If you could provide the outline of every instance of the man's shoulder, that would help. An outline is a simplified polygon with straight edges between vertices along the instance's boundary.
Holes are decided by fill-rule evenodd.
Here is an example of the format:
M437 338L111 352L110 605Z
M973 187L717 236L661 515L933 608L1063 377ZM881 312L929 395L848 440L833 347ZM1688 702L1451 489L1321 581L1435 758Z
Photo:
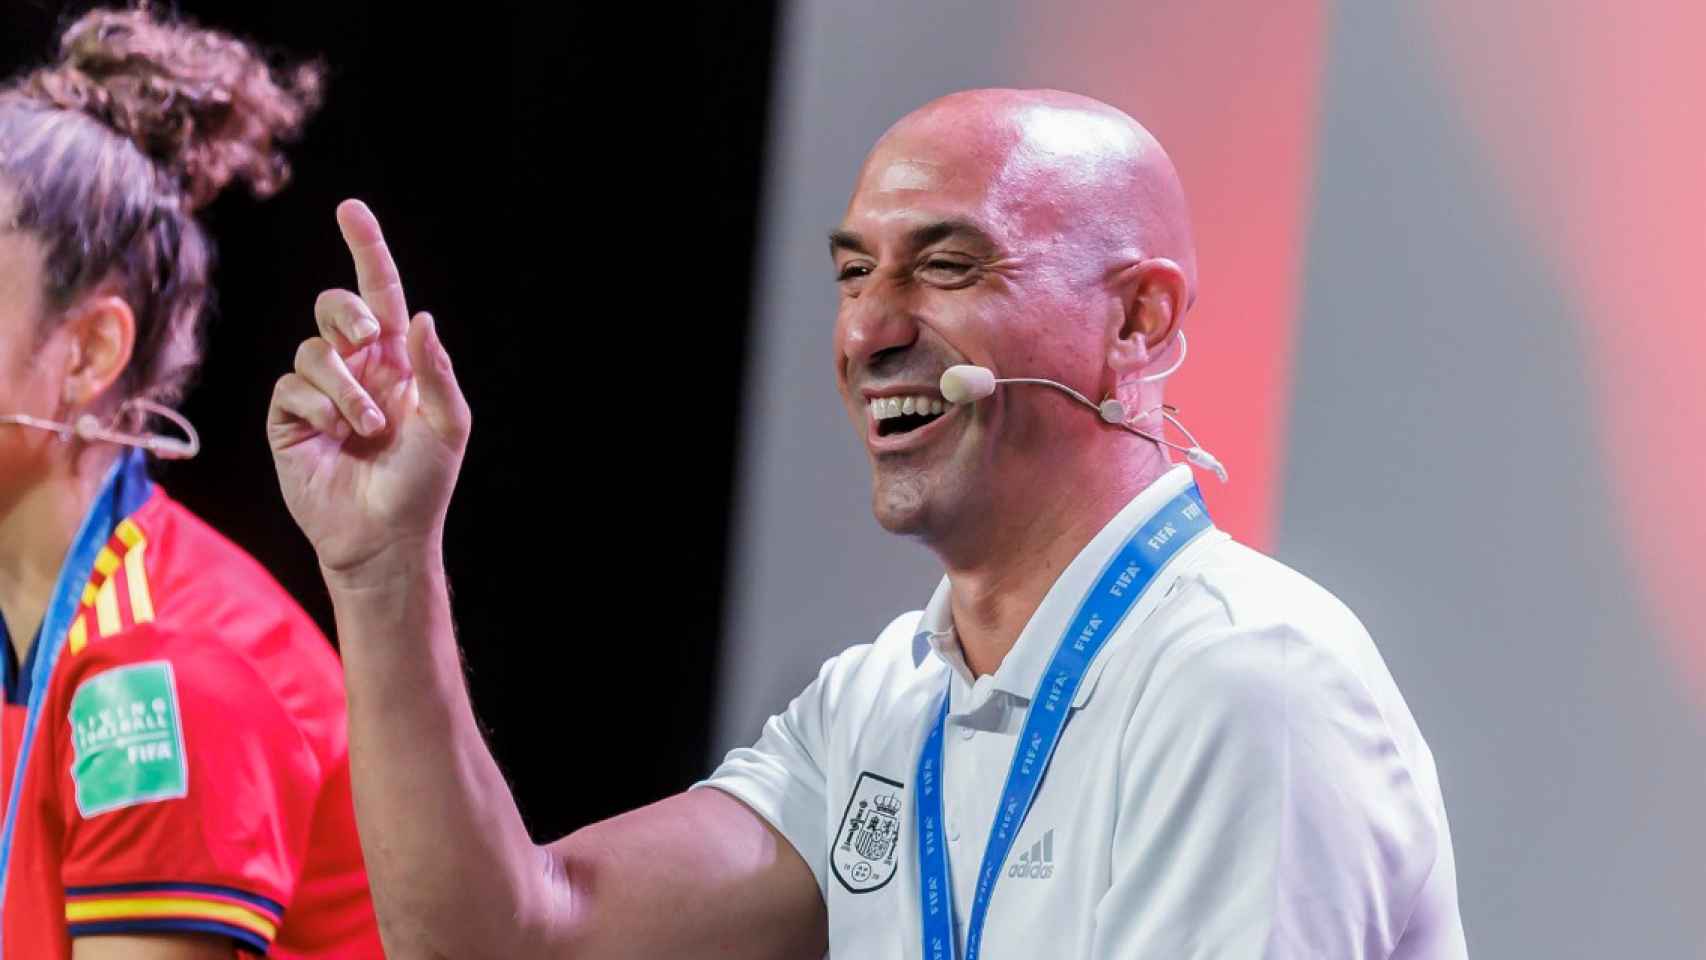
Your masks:
M1349 608L1319 584L1281 562L1224 536L1189 559L1165 598L1112 669L1125 680L1115 682L1129 692L1129 708L1137 712L1178 709L1195 722L1218 716L1221 721L1259 728L1269 723L1271 708L1349 697L1359 703L1385 699L1378 694L1389 682L1369 634Z
M917 671L922 660L918 632L922 610L912 610L897 615L869 642L853 645L832 656L824 663L819 675L820 683L842 687L870 684L882 685Z
M928 646L917 635L920 611L909 611L893 618L872 641L848 647L823 662L815 678L794 698L787 711L788 715L816 717L826 730L855 731L902 721L927 707L925 699L941 690L947 668L938 656L928 655Z
M868 645L873 656L880 660L900 659L909 664L913 662L916 652L915 647L923 614L923 610L912 610L897 614Z
M1230 538L1214 544L1181 573L1178 592L1195 599L1212 609L1227 633L1267 632L1282 628L1296 636L1308 640L1368 641L1368 631L1351 609L1335 595L1313 579L1277 559Z
M1139 700L1145 709L1177 713L1182 722L1215 724L1261 737L1289 728L1323 724L1368 745L1395 744L1407 762L1432 774L1431 754L1384 660L1365 626L1344 602L1314 580L1271 557L1229 539L1215 545L1184 571L1156 629L1157 641Z

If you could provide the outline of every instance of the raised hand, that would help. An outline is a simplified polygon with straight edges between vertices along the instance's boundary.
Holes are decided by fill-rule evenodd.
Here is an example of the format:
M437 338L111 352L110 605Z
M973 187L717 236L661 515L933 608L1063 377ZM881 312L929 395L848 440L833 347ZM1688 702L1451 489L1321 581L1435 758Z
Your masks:
M362 202L350 199L339 206L336 217L353 259L360 293L328 289L317 298L314 311L319 334L301 343L293 371L276 382L266 429L287 508L314 546L327 577L359 579L390 558L424 546L436 549L471 425L470 413L430 315L409 316L402 283L375 216Z

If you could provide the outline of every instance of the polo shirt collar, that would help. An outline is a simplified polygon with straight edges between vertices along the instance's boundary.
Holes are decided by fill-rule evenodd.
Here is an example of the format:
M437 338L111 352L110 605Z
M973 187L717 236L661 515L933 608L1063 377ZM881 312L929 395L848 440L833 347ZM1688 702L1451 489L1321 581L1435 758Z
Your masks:
M1080 552L1055 581L990 680L989 687L1028 701L1033 695L1061 637L1085 595L1126 539L1192 483L1191 467L1180 463L1165 472L1124 506ZM944 661L967 686L974 684L953 628L950 581L944 576L919 619L913 647L915 666L932 653ZM1072 705L1081 706L1100 671L1098 663L1087 676Z

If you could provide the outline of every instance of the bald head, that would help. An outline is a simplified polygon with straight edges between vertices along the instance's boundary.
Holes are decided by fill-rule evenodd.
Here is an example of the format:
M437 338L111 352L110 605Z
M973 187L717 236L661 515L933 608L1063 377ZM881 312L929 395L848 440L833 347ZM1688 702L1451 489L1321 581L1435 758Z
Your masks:
M885 528L920 536L942 552L976 556L991 545L989 517L1037 517L1050 510L1095 513L1127 502L1137 485L1166 465L1157 447L1103 421L1055 390L1006 392L935 415L934 400L944 369L969 362L1008 377L1047 377L1094 398L1117 396L1135 410L1157 410L1162 386L1144 378L1173 337L1194 290L1195 260L1185 203L1172 163L1150 134L1120 111L1091 99L1050 91L977 90L941 98L908 115L883 135L865 160L841 224L830 236L839 296L835 343L838 386L873 463L873 508ZM1037 501L1038 491L1054 489L1062 476L1071 477L1076 496L1067 504ZM925 424L877 414L885 410L929 419Z
M932 190L983 194L984 214L1016 244L1067 242L1077 256L1098 253L1112 261L1169 258L1183 269L1193 297L1196 283L1196 259L1187 206L1175 168L1163 148L1147 130L1122 111L1086 96L1051 90L983 89L954 93L924 105L896 123L876 142L861 171L853 197Z

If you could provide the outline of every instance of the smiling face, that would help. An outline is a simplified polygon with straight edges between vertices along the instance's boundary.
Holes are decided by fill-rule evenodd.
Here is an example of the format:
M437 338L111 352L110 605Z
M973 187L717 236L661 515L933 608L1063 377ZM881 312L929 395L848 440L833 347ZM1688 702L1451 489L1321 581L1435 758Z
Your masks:
M873 464L873 510L883 527L940 545L981 522L1028 509L1113 440L1088 412L1054 390L1008 388L972 406L944 405L938 383L945 368L965 362L991 368L999 376L1046 376L1098 397L1117 387L1120 371L1109 361L1136 292L1121 271L1142 262L1141 239L1129 217L1141 129L1123 115L1090 101L1008 91L980 91L944 98L899 122L875 147L862 169L842 223L830 238L840 296L835 339L837 385Z
M1158 345L1170 337L1192 298L1195 265L1184 198L1171 163L1154 139L1127 115L1091 99L1048 91L983 90L950 95L899 121L877 144L861 170L841 225L830 236L840 300L835 334L837 387L872 461L874 515L887 530L918 537L937 549L980 545L979 531L997 524L1022 525L1043 512L1072 509L1059 492L1094 496L1123 486L1101 481L1157 454L1146 442L1105 424L1065 395L1043 387L1006 388L970 406L945 404L938 383L947 367L964 363L988 367L999 377L1042 377L1066 383L1088 396L1159 402L1159 387L1133 387Z

